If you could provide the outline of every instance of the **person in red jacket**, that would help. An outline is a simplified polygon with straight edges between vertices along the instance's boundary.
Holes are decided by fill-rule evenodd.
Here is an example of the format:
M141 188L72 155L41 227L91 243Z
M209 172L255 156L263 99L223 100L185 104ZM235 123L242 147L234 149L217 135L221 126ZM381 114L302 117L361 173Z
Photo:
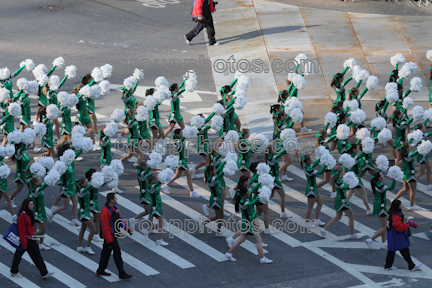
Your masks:
M211 0L194 0L193 8L192 13L192 17L194 21L198 22L197 24L191 31L184 35L187 44L191 45L190 43L194 37L198 35L206 27L209 43L209 45L216 46L220 45L220 42L216 41L215 36L215 32L213 20L211 12L212 13L216 11L215 4L218 3Z
M386 259L385 270L396 270L396 267L392 266L394 261L396 251L400 251L400 253L408 264L409 270L413 271L420 270L421 264L414 264L411 258L409 250L410 243L408 237L408 230L411 226L415 228L418 226L411 218L406 218L402 213L402 205L400 200L393 200L389 212L387 232L388 247L388 251Z
M111 274L104 271L107 267L112 250L113 252L113 257L119 273L119 278L123 280L130 279L132 275L127 274L124 270L120 247L117 240L116 234L121 232L117 230L121 227L128 231L132 236L132 232L123 220L118 210L117 203L117 199L114 193L108 193L106 197L107 202L106 203L100 214L100 220L101 224L100 235L104 240L103 248L98 268L96 272L98 276L110 276Z
M21 251L16 250L13 260L11 270L11 276L19 278L24 278L19 272L18 267L21 261L23 254L27 251L31 258L33 262L40 272L41 275L44 279L54 274L54 272L48 272L45 264L40 252L39 247L35 239L34 228L35 220L33 214L34 205L33 201L27 198L22 203L18 215L19 215L17 223L18 229L18 236L20 237L20 241L23 248Z

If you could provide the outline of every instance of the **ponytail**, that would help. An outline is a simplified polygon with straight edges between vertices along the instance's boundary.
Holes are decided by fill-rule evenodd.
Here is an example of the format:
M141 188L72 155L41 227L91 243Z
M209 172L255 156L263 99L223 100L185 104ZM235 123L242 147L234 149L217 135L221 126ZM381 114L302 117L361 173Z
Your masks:
M334 185L341 172L343 172L343 166L336 166L334 169L335 172L332 175L332 177L330 181L331 186L335 186Z
M393 126L396 126L397 125L397 121L398 117L401 113L401 111L400 110L396 110L393 115L392 118L392 122Z
M273 104L275 105L271 105L270 108L270 114L277 113L275 112L281 108L281 105L279 104ZM279 100L278 102L280 102Z
M337 81L338 82L339 82L343 80L343 74L341 73L336 73L338 74L334 74L331 82L331 87L335 87Z
M249 189L243 186L238 189L234 198L235 204L235 210L237 213L240 212L240 206L239 208L241 197L245 198L246 195Z
M210 165L206 167L205 170L205 179L206 183L209 183L209 179L211 175L211 170L212 172L214 168L215 170L215 166L211 165Z
M376 183L380 177L381 172L375 172L372 177L371 182L372 191L375 196Z
M278 101L277 101L278 103L282 101L282 99L286 99L287 95L288 97L288 92L287 90L283 90L279 92L278 97ZM289 85L291 84L290 82Z

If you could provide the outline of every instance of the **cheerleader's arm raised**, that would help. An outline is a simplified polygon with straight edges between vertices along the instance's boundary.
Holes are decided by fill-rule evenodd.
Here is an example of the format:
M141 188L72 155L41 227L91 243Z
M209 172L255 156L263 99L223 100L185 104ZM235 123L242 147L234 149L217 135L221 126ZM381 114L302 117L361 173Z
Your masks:
M217 176L215 177L219 177L221 173L223 176L223 169L226 163L227 162L222 162L216 170L216 172Z
M250 194L253 195L254 200L256 197L257 191L258 193L259 188L261 188L261 184L258 183L257 185L253 187L250 191Z
M188 78L184 78L186 79L183 79L182 83L179 85L179 89L181 89L184 85Z
M61 80L59 87L59 90L61 88L67 79L68 77L68 75L64 75L66 76Z
M396 182L397 181L393 180L390 186L387 186L386 190L393 190L395 187Z
M346 75L345 74L349 68L350 67L345 67L343 71L341 73L342 75Z
M344 86L348 84L353 78L352 76L350 77L344 81Z
M57 66L54 65L48 72L47 74L48 78L55 70Z
M26 66L24 65L18 69L10 75L10 79L11 79L17 76Z
M322 166L321 170L317 171L317 174L323 174L326 169L326 165L322 165Z
M208 116L205 120L204 124L205 124L211 120L215 114L214 112Z
M283 151L276 155L275 158L278 159L284 155L288 153L287 152L284 148Z
M368 88L365 88L359 96L358 100L362 100L360 99L365 95L368 90Z

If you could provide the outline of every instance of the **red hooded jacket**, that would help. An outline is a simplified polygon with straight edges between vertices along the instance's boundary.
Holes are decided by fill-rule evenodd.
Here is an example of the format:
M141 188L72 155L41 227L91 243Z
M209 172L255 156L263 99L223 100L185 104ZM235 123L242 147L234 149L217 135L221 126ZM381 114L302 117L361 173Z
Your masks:
M192 13L192 17L205 16L203 17L207 16L212 15L210 14L214 12L214 4L212 0L194 0L194 3Z
M31 219L29 215L28 215L24 212L22 212L20 216L19 215L17 223L18 231L18 236L19 234L21 244L24 249L27 249L27 237L35 236L34 235L34 225L31 224Z

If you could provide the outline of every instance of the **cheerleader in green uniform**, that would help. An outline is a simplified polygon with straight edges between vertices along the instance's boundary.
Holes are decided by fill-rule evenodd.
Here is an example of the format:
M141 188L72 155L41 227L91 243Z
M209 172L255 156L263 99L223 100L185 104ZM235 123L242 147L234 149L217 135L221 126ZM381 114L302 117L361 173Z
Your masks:
M46 224L47 216L45 211L44 190L48 186L41 178L37 176L32 176L30 183L30 192L29 196L33 201L35 206L33 210L34 212L34 217L39 229L35 231L35 235L45 235L46 231ZM43 244L44 237L41 237L39 247L40 250L50 250L51 248Z
M419 179L423 175L426 170L427 190L432 190L431 179L431 167L428 160L429 160L428 155L424 156L418 153L417 157L417 161L419 164L419 171L415 178ZM426 133L425 132L425 126L428 121L428 118L423 124L419 124L413 129L415 130L420 129L423 133L424 136L423 139L426 140L426 138L431 136L432 132ZM407 142L410 144L412 143L414 139L412 138Z
M164 133L163 129L160 123L159 105L160 105L157 101L155 107L153 110L149 111L149 121L148 123L153 135L152 142L153 146L155 145L155 141L156 139L160 139L163 137ZM153 94L155 90L154 88L151 88L146 90L146 96L150 95L154 95Z
M92 206L90 202L90 198L92 193L92 186L90 181L85 177L81 177L78 181L76 187L80 208L79 212L80 216L80 220L82 224L78 237L78 243L77 252L85 252L91 255L95 254L91 247L91 241L93 237L97 232L96 229L95 224L92 220L90 215ZM82 247L82 243L85 231L86 231L87 227L90 229L86 248Z
M341 124L345 124L347 119L346 114L344 113L340 113L337 117L338 119L336 124L331 130L330 138L325 141L326 144L330 143L329 151L332 151L337 148L340 154L341 152L341 154L347 151L345 146L346 145L348 141L339 140L337 137L337 127Z
M343 183L344 168L341 166L336 166L334 169L334 173L332 174L331 185L334 185L336 189L337 195L335 199L334 209L336 210L336 216L329 221L325 227L320 229L321 236L326 239L328 229L332 226L337 222L341 220L343 213L347 215L349 219L350 239L360 239L363 237L356 234L354 230L354 214L349 203L347 199L346 192L349 188L348 185Z
M281 90L283 91L279 91L278 97L278 101L277 102L283 107L285 107L286 103L286 102L289 98L289 94L288 90ZM287 81L288 82L289 82L288 78ZM288 84L289 85L292 83Z
M394 148L399 151L402 147L405 142L406 142L406 132L407 126L412 123L413 119L413 118L410 119L406 121L403 118L404 116L402 112L398 110L396 110L393 115L392 118L392 122L394 127L396 131L396 136L394 142ZM402 160L401 156L402 156L401 152L397 153L397 158L395 164L395 165L399 165L399 164Z
M39 117L42 121L42 123L46 125L46 132L44 136L42 137L41 146L45 146L46 147L48 151L42 154L38 157L34 157L35 162L38 162L37 161L40 157L47 156L51 157L55 159L56 155L55 148L54 150L53 131L53 121L48 118L47 115L47 111L46 113L47 106L41 108L40 107L38 111Z
M377 102L376 107L375 105L376 117L383 117L387 122L388 120L388 116L386 112L387 108L388 108L389 102L385 99L382 100Z
M259 149L260 145L252 145L252 143L249 143L248 139L250 135L250 133L249 129L243 128L239 134L240 138L239 139L239 146L238 169L243 173L241 174L247 176L251 177L250 168L250 159L251 153L254 153Z
M386 237L387 231L388 211L386 207L387 203L386 192L394 189L396 181L394 179L390 186L384 185L382 182L384 178L383 174L380 172L376 172L371 180L371 185L373 194L375 195L374 202L373 214L377 216L380 220L381 228L370 238L365 240L370 249L372 249L372 244L377 238L381 236L382 242L381 249L387 249Z
M187 164L187 150L185 144L185 138L182 133L182 129L175 129L173 134L173 138L175 142L174 147L178 153L177 155L179 159L179 165L174 176L173 180L161 186L161 188L166 194L170 194L169 190L169 186L183 174L186 176L187 180L188 187L190 191L190 197L195 198L202 198L202 196L195 191L193 189L191 174L189 168Z
M0 87L8 89L10 92L10 98L13 98L13 94L12 90L13 84L11 80L12 79L18 75L24 68L26 68L26 65L23 65L13 73L11 74L10 74L9 78L0 80ZM31 61L30 65L34 67L34 64L32 60L28 59L29 60ZM32 70L33 68L30 69L25 69L28 71ZM26 62L25 60L23 63Z
M318 191L316 180L317 175L323 174L326 168L323 164L321 170L313 170L319 163L320 159L312 163L311 155L306 155L301 158L301 167L304 169L307 181L305 196L307 197L308 203L305 219L309 222L306 223L307 226L314 227L314 225L311 221L311 216L312 210L316 202L317 205L315 209L315 221L320 227L326 224L320 220L319 217L323 202L322 198Z
M76 107L78 111L77 116L76 114L75 124L77 125L81 125L86 127L90 134L90 138L92 139L94 145L95 143L95 131L93 130L92 121L89 115L89 113L87 105L88 101L86 97L83 95L79 93L80 89L84 86L80 84L71 92L77 95L79 101Z
M411 91L409 88L404 94L404 89L402 84L400 83L398 84L398 88L399 100L394 103L392 103L393 107L393 113L397 110L402 110L403 102L404 98L408 96L411 92Z
M227 235L220 232L222 225L222 221L224 217L223 208L224 207L222 199L222 192L220 188L220 184L219 182L224 176L223 168L225 164L225 161L217 170L215 166L210 165L206 168L205 175L206 183L208 184L211 194L209 198L209 205L212 210L213 208L215 212L215 216L211 217L203 222L202 223L202 227L213 221L217 222L217 227L216 237L226 237Z
M47 90L44 88L49 84L45 84L44 86L39 85L38 94L38 108L40 108L44 107L48 105L48 99L46 95L46 92L50 90L49 89ZM54 65L48 72L46 75L48 77L54 72L57 66ZM36 114L35 117L35 121L39 121L40 119L38 114ZM36 69L33 72L34 75Z
M350 77L346 80L344 82L344 76L349 67L347 67L342 71L344 72L340 73L334 74L331 82L331 87L333 87L337 95L336 101L335 102L341 101L345 101L345 87L352 79L352 77Z
M13 162L16 162L16 171L14 181L16 184L16 188L12 191L11 195L11 199L13 202L13 200L22 190L25 184L27 184L26 178L26 174L30 162L30 158L26 150L27 146L27 145L21 142L22 143L15 143L15 153L11 158Z
M281 211L280 218L288 218L293 217L285 212L285 192L283 188L282 184L279 178L279 165L278 161L283 155L287 153L285 149L280 152L278 151L276 152L277 147L275 147L275 144L270 144L265 151L269 151L264 154L265 163L269 165L271 169L269 174L275 177L274 188L272 192L273 197L275 190L279 194L280 198L280 203Z
M98 131L97 120L98 122L97 117L95 111L95 99L88 98L87 107L89 116L92 122L93 127L93 131ZM91 74L86 74L83 78L82 76L81 84L85 86L86 85L92 86L96 83ZM96 146L93 147L93 151L98 151L100 147L96 145Z
M190 169L190 172L193 180L196 178L195 174L198 169L204 166L204 167L208 167L210 164L210 158L209 154L210 154L209 148L210 144L208 138L208 131L211 127L211 125L206 125L212 118L215 114L214 111L209 117L205 118L203 114L198 114L197 116L204 118L204 126L200 128L198 128L198 132L197 136L198 140L197 147L197 154L201 156L204 159L193 168Z
M49 85L48 83L47 85L43 87L43 92L46 96L47 94L47 106L51 104L58 105L57 96L57 92L55 91L50 90ZM55 126L55 130L57 138L60 142L60 124L57 118L56 118L52 120ZM66 75L65 80L67 77Z
M410 210L418 210L419 206L415 205L415 200L417 184L417 180L415 174L414 157L419 154L417 150L411 153L410 151L410 147L408 143L404 143L401 149L400 148L400 153L402 157L402 163L404 176L403 181L403 188L399 191L394 199L398 199L408 192L409 189L411 191L410 196Z
M170 86L169 89L171 92L171 111L169 117L169 123L170 121L169 127L165 130L164 134L163 139L165 139L167 135L171 132L175 125L176 123L180 126L182 130L185 128L183 118L181 115L180 108L180 100L179 96L185 91L185 88L181 88L185 85L184 84L187 79L184 79L180 86L179 85L175 83Z
M150 217L155 217L158 221L157 229L158 233L158 240L156 241L156 245L165 246L170 245L162 239L162 235L164 226L164 218L162 208L162 202L160 194L160 186L162 183L158 180L158 176L156 174L152 174L147 177L147 185L149 194L151 211Z
M102 240L99 235L100 221L100 211L98 199L99 194L98 192L101 187L100 188L96 188L92 186L89 193L90 195L90 212L92 213L93 217L93 224L94 222L96 232L92 238L93 240L103 242L103 238ZM92 175L97 171L96 169L92 168L91 168L86 171L85 172L85 176L90 183ZM105 182L104 185L106 184Z
M22 112L19 118L20 126L20 131L23 132L25 128L30 128L31 118L31 111L30 104L31 102L29 97L28 94L20 90L14 98L13 101L17 103L21 106Z
M104 131L105 127L100 130L100 142L102 147L101 151L101 155L100 166L101 168L105 166L109 166L112 160L111 143L110 137L105 134Z
M236 261L232 254L246 239L249 234L256 242L256 247L259 255L261 264L268 264L273 262L273 261L265 257L263 252L262 239L259 232L258 223L255 222L258 217L254 207L261 199L257 198L250 200L250 193L247 187L241 187L236 194L235 199L235 210L238 214L241 210L242 216L242 226L241 233L240 237L236 240L228 251L225 255L230 261Z
M270 111L270 113L273 113L274 128L273 133L273 140L276 140L280 138L280 134L283 129L285 129L285 126L286 116L285 112L280 110L280 106L276 105L273 105Z
M139 136L140 144L142 141L146 141L148 144L150 148L151 145L151 137L150 133L148 129L148 123L147 125L148 118L142 119L139 116L137 120L138 124ZM141 106L146 109L148 109L143 106L143 104L137 104L137 109Z
M7 205L7 207L12 216L12 219L15 223L17 220L17 216L14 211L13 208L13 200L11 200L11 197L8 192L7 183L7 178L5 179L0 179L0 200L3 196L5 198ZM0 156L0 166L6 165L6 163L4 161L2 156Z
M149 177L151 169L145 161L141 161L136 169L137 177L137 179L139 183L140 194L139 195L139 203L143 205L144 207L144 212L139 213L135 217L130 219L131 223L135 223L136 221L137 220L142 218L150 214L151 210L151 196L148 189L147 182L147 178ZM151 218L149 219L150 223L154 223L153 222ZM144 233L145 236L148 236L148 233Z
M125 108L125 112L129 109L135 109L135 107L137 103L135 96L133 95L138 85L139 80L137 80L136 83L132 89L127 90L126 87L123 87L123 93L122 98Z
M8 142L7 137L8 134L14 131L15 127L14 126L14 116L11 115L8 110L9 104L12 101L9 99L4 102L0 104L0 110L3 114L3 118L0 120L0 124L4 135L3 140L2 146L6 146L7 142Z
M135 109L128 109L127 111L128 117L126 117L123 123L127 124L129 132L130 132L128 138L128 151L127 155L126 155L119 160L123 162L126 160L130 158L135 154L133 153L137 153L138 157L138 163L142 161L144 155L140 148L139 143L140 143L138 125L139 127L139 124L135 117L136 114Z
M61 129L61 133L63 137L58 143L56 147L56 150L60 150L58 149L67 141L72 142L71 139L72 126L71 117L71 111L70 107L66 106L62 106L60 107L59 108L59 114L60 114L62 118Z

